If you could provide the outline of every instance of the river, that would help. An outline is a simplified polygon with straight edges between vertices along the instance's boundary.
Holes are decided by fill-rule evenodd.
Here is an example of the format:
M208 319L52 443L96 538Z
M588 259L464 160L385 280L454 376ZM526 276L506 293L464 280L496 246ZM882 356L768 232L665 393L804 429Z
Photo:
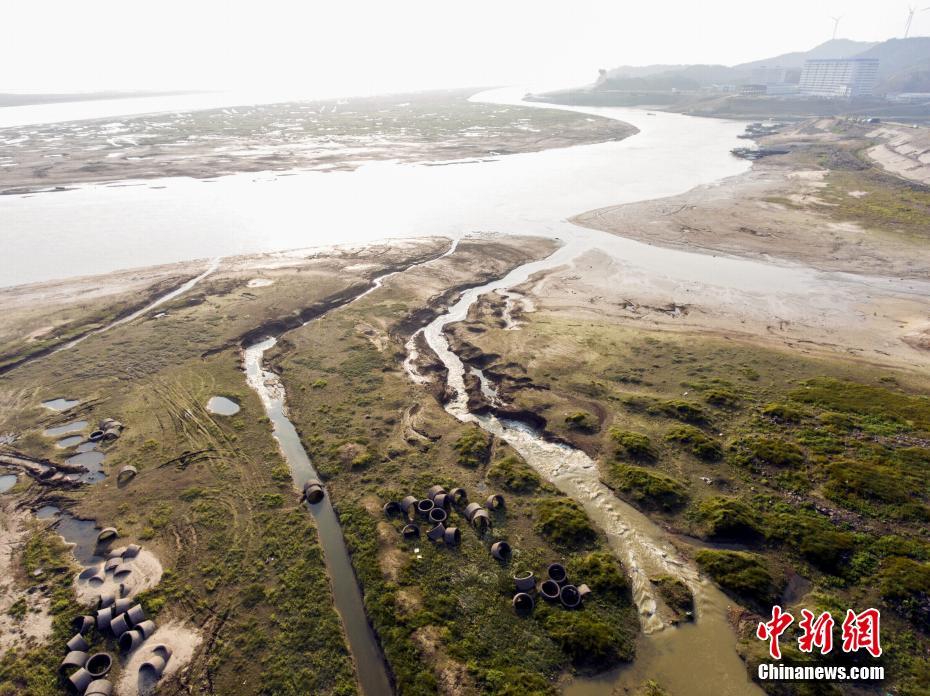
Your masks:
M158 264L258 252L423 235L457 236L474 231L561 236L571 235L576 228L565 222L568 217L596 207L673 195L746 170L750 164L730 156L729 149L745 142L736 138L743 128L740 123L618 108L576 109L584 113L594 113L634 123L641 132L625 140L437 166L389 162L367 162L354 171L241 174L206 180L178 178L79 186L73 190L18 196L0 196L1 287ZM517 105L523 90L499 90L479 95L475 99ZM629 242L630 255L653 254L659 264L663 259L646 245Z

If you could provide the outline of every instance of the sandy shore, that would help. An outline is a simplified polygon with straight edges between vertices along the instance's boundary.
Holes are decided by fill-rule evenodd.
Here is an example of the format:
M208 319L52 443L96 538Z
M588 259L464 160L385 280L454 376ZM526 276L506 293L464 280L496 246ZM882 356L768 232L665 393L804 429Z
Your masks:
M930 185L930 128L923 127L917 128L888 124L876 129L868 134L871 138L882 140L879 144L867 150L868 156L885 169L890 172L925 185Z

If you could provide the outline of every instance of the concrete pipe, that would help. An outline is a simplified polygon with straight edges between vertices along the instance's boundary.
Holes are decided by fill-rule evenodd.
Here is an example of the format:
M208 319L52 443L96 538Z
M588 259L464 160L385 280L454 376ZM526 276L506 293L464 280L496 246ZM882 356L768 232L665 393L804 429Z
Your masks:
M497 510L504 507L504 497L499 494L493 494L487 498L485 502L485 507L490 510Z
M409 540L419 538L420 534L420 530L418 526L414 524L407 524L402 530L402 535L404 539Z
M88 566L83 569L79 575L79 579L84 580L88 580L92 577L96 576L100 569L100 565L94 565L92 566Z
M110 623L110 630L117 639L130 630L130 623L126 614L124 613L113 618Z
M114 559L122 559L127 547L121 546L114 549L109 550L106 556L107 560Z
M117 529L113 527L108 527L101 530L98 534L96 540L97 545L101 545L106 543L111 542L119 536Z
M463 513L467 521L471 522L473 517L477 511L483 509L481 505L477 503L469 503L465 508Z
M434 507L443 509L447 511L451 509L452 504L452 500L451 496L447 493L440 493L433 498Z
M461 533L457 527L449 527L445 529L443 536L444 543L449 546L458 546L461 541Z
M122 564L122 556L107 559L104 565L104 571L109 572L114 571L118 566Z
M137 626L145 620L145 614L143 609L140 604L135 604L126 612L128 619L133 626Z
M121 634L118 639L118 648L123 653L128 653L136 649L144 642L145 637L140 629L132 629Z
M427 498L432 501L434 501L435 497L440 494L445 494L447 491L443 486L439 485L434 485L428 489L427 494Z
M473 514L471 521L472 526L480 533L482 533L491 526L491 520L487 510L482 508Z
M499 541L492 544L490 551L493 558L505 562L510 560L512 554L512 550L509 544L505 541Z
M429 513L428 517L429 521L435 524L442 523L446 521L447 515L444 509L440 507L434 507Z
M72 638L67 641L66 645L69 652L87 652L89 648L89 645L82 635L81 633L76 633Z
M464 488L458 487L459 488L454 488L448 493L451 497L452 501L455 505L461 505L467 503L467 494Z
M112 666L112 659L109 654L101 652L90 656L85 666L88 672L95 678L99 678L105 676L110 670Z
M117 476L117 484L124 484L128 482L138 475L138 469L134 466L128 465L121 468Z
M166 662L169 660L173 653L172 649L168 645L164 644L158 644L152 647L152 652L162 657Z
M567 583L567 572L564 566L558 563L553 563L548 566L547 571L548 577L560 585Z
M403 512L401 504L396 501L390 501L384 504L382 509L385 516L390 517L394 516L399 515Z
M160 679L166 667L166 661L161 655L155 654L142 663L139 669L140 675L151 675L156 679Z
M85 692L85 696L112 696L113 692L113 685L108 679L97 679L90 683Z
M573 585L568 585L568 584L561 587L559 597L564 607L571 609L577 608L581 603L581 597L577 588Z
M430 511L435 507L432 501L428 499L422 499L417 504L417 511L419 516L424 519L428 519Z
M117 593L120 598L126 598L130 591L129 585L128 587L125 583L120 583L118 586L118 591Z
M95 620L93 616L85 615L74 617L72 622L72 626L75 631L82 635L88 633L95 624Z
M71 669L83 668L88 659L88 654L84 651L71 651L66 654L59 667L60 671Z
M110 606L114 604L116 600L116 596L112 593L108 592L100 595L98 599L98 608L102 609Z
M109 630L113 615L113 605L105 608L98 610L96 620L97 627L101 632Z
M129 609L132 604L132 600L129 598L120 598L115 601L113 607L113 613L114 617L120 614L124 613Z
M303 492L303 496L308 503L312 504L316 504L323 500L325 492L321 482L316 479L309 479L304 485Z
M81 667L70 676L68 681L75 693L80 694L86 694L86 691L91 682L95 680L87 669Z
M102 439L105 442L112 442L116 440L120 437L121 431L117 428L109 428L104 431Z
M445 532L445 527L442 523L438 524L427 532L427 536L430 540L435 541L439 541L443 540Z
M532 571L526 570L528 571L523 571L514 575L513 578L516 588L520 592L527 592L532 591L535 587L535 578Z
M577 586L577 590L581 599L584 600L592 592L588 585L582 584Z
M559 600L560 596L560 586L555 581L548 579L540 583L539 590L540 595L547 601L552 602Z
M140 545L133 543L127 546L124 551L122 555L123 558L128 560L137 557L140 552L142 548Z
M416 497L409 495L403 498L400 504L403 512L407 517L412 519L415 514L416 506L419 501Z
M149 639L156 629L156 625L154 621L150 620L145 620L136 624L135 630L140 631L145 639Z
M528 616L534 610L535 603L531 595L523 592L519 592L513 596L512 604L516 613L520 616Z
M133 572L133 568L131 564L127 563L120 563L113 571L114 578L118 578L125 577L129 575Z
M91 432L88 439L92 442L97 442L101 440L104 435L104 430L98 429Z
M95 573L87 578L88 584L93 585L98 585L103 584L106 580L105 572L102 568L98 568Z

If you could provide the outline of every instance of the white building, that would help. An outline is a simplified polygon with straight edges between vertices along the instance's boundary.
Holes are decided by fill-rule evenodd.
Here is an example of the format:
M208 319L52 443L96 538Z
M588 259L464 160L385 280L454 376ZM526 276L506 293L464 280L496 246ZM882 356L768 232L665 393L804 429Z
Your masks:
M818 59L805 61L799 84L800 93L804 95L827 97L847 97L870 96L876 84L879 63L879 59L853 59Z

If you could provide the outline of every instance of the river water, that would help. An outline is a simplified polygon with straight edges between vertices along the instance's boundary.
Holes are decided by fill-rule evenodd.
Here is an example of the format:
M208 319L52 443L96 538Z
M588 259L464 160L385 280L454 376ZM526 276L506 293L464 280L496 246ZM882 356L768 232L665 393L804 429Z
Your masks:
M560 236L572 235L574 229L564 219L592 208L672 195L746 170L749 164L728 154L743 127L740 123L615 108L577 110L585 113L596 113L634 123L641 133L622 141L543 151L444 166L382 162L367 163L352 172L250 173L205 180L179 178L80 186L76 190L20 196L0 196L0 238L4 252L0 264L0 286L99 273L126 268L229 255L422 235L458 236L475 231ZM477 96L478 100L517 105L522 90L500 90ZM633 256L645 254L650 247L629 241L627 251ZM654 254L659 265L663 255Z

